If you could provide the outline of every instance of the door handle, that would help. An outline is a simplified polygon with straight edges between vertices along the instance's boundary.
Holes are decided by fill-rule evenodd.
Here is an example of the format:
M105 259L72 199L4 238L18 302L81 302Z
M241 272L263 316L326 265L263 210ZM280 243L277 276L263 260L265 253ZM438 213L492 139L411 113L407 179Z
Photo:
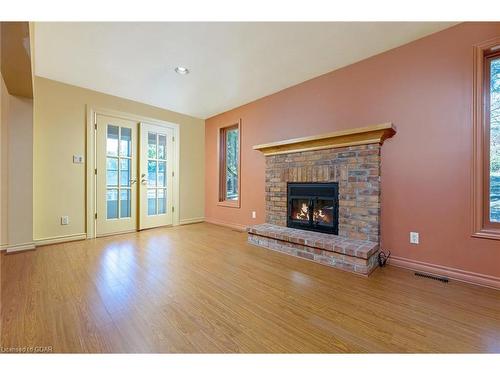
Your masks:
M141 184L146 185L147 181L146 179L141 179Z
M137 179L135 178L130 180L130 185L132 185L137 182Z

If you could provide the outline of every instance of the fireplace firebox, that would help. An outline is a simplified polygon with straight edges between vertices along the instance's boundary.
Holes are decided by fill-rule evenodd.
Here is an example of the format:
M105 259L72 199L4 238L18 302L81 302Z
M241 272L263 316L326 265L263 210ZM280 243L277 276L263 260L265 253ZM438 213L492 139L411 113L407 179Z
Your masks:
M288 182L287 187L288 208L287 221L288 227L334 234L338 235L338 182L324 183L294 183Z

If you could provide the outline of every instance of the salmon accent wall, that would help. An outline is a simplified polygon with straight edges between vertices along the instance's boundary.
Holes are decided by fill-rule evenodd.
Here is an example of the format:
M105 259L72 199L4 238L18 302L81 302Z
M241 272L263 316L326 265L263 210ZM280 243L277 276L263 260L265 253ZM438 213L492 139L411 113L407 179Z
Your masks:
M392 122L398 129L397 135L385 142L382 148L381 175L382 208L381 221L381 245L397 258L482 275L487 275L500 285L500 241L471 237L471 192L473 45L500 35L500 23L463 23L403 46L308 81L206 120L206 220L236 226L265 222L265 157L259 152L251 149L253 145L297 137L307 136L379 123ZM236 122L240 117L242 122L241 189L241 209L217 206L217 126ZM420 245L409 245L409 231L420 232ZM257 219L251 219L251 211L257 211Z

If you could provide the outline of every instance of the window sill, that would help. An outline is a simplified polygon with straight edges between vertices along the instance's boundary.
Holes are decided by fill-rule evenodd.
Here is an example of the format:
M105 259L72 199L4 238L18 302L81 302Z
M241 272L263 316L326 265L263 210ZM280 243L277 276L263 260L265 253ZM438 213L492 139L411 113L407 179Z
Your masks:
M500 240L500 229L490 228L484 228L480 230L473 233L472 232L472 237L479 238L496 240Z
M236 208L240 208L240 202L239 200L237 201L220 201L216 204L219 206L226 207Z

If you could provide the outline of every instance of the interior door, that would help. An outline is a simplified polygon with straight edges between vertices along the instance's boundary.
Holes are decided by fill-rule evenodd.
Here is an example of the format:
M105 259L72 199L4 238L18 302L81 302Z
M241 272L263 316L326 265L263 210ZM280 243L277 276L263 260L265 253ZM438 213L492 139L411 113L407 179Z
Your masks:
M173 132L172 128L155 125L145 123L141 123L140 138L140 216L140 229L162 226L172 225L173 221Z
M96 222L96 235L100 236L137 230L137 148L137 131L138 123L130 120L101 115L97 115L96 148L96 211L97 215Z

